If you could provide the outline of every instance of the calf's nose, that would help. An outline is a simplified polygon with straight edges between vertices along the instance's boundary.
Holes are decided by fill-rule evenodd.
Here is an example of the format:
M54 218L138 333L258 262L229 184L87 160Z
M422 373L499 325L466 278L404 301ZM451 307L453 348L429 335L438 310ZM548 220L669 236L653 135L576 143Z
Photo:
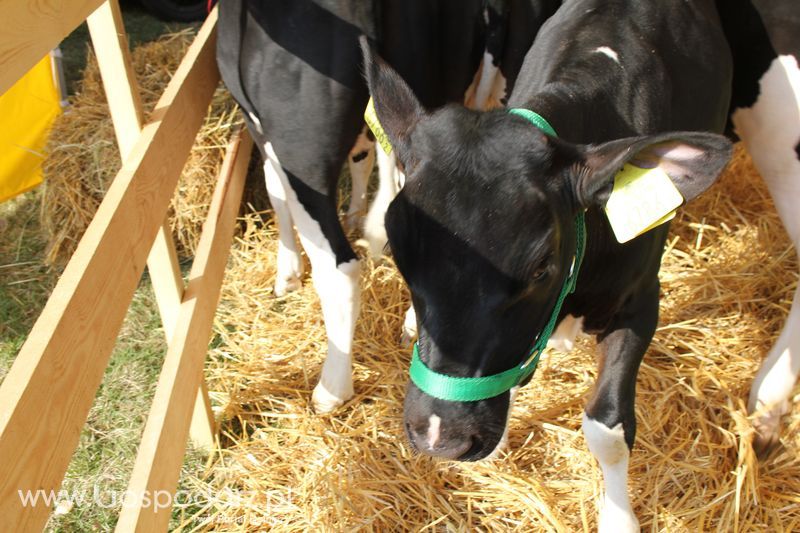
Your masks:
M433 414L424 424L413 424L406 422L406 431L409 441L415 450L426 455L453 460L459 459L471 450L475 441L473 437L465 435L454 435L443 431L441 418Z

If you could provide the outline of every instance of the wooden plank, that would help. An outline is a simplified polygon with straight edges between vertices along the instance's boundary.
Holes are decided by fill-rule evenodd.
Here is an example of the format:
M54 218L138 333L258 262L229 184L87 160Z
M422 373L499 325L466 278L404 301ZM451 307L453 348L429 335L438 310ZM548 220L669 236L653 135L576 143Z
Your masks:
M217 424L208 393L205 377L201 377L201 382L196 394L189 432L190 439L195 449L203 451L208 454L212 453L216 447Z
M147 265L161 318L167 343L171 342L185 288L168 220L164 219L159 229L147 260Z
M172 343L180 309L180 305L185 291L184 284L168 220L165 219L158 232L147 260L147 265L168 345ZM197 391L195 406L192 415L190 438L195 448L211 453L215 446L216 423L204 379Z
M143 123L143 114L140 94L130 58L129 47L118 2L117 0L107 0L87 20L88 25L104 88L122 160L127 159L140 135Z
M129 48L118 0L106 0L87 20L109 106L122 161L129 156L141 132L143 114L140 94L130 58ZM147 260L147 265L167 341L171 340L185 288L170 227L166 218L158 231ZM198 391L198 403L194 412L198 420L193 420L191 435L196 446L210 452L213 445L214 421L206 390L203 386Z
M173 494L176 488L184 455L192 408L197 388L200 383L211 331L242 193L253 143L247 132L236 135L229 145L212 200L208 218L205 222L182 305L174 339L169 348L159 380L126 496L116 532L142 532L165 531L169 523L171 502L166 496Z
M212 11L158 103L154 113L116 177L0 388L0 531L41 530L50 512L46 505L23 506L18 491L58 489L84 424L130 301L140 278L152 242L165 214L180 173L219 79L215 61L216 11Z
M104 1L102 0L1 0L0 6L0 90L2 94L78 26Z

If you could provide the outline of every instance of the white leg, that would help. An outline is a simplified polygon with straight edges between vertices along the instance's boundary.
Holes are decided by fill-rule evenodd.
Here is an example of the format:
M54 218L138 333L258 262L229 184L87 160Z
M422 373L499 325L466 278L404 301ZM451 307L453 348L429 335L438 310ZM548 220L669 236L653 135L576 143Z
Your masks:
M796 250L800 250L800 212L797 208L800 203L800 163L796 149L800 136L800 72L796 59L791 56L782 56L775 59L760 81L760 91L756 103L750 108L737 110L732 117L736 129L749 151L757 168L768 186L779 214ZM800 371L800 289L795 294L790 314L782 332L756 377L750 395L749 410L759 412L754 422L757 433L753 446L760 455L764 455L778 442L780 418L788 409L788 399Z
M400 342L400 346L410 346L418 336L417 327L416 314L412 303L406 312L404 320Z
M384 217L389 205L402 187L405 178L398 168L394 151L387 155L380 147L376 147L378 165L379 169L379 187L365 221L364 230L364 236L368 243L371 256L376 260L380 258L384 252L388 240L384 222Z
M277 219L279 236L277 263L277 272L274 289L274 294L280 297L291 291L299 289L302 285L301 278L303 274L303 262L298 250L295 238L292 218L287 201L287 193L281 176L283 172L277 158L273 159L274 153L270 145L264 165L265 178L268 194Z
M360 296L359 283L360 267L359 260L355 259L337 266L331 263L315 264L312 259L312 275L315 288L319 294L328 338L328 352L322 370L320 380L314 390L312 402L316 411L322 413L330 412L343 404L353 396L351 351L355 322L359 312Z
M367 187L370 175L374 166L375 156L375 142L368 139L365 130L358 137L355 145L348 156L348 163L352 185L350 202L345 221L345 229L349 232L360 226L364 217L366 206Z
M577 336L582 330L583 317L575 317L571 315L567 315L559 324L551 337L548 341L547 348L551 348L566 353L570 352L574 347L574 343Z
M502 108L504 106L507 95L507 81L503 74L498 70L493 83L491 94L485 108L486 109Z
M494 63L493 55L485 51L484 53L480 68L480 72L477 78L477 85L475 89L473 102L471 108L478 110L485 110L493 89L494 83L499 70Z
M271 144L267 143L266 152L275 163L276 173L284 187L288 207L298 231L301 243L311 264L313 282L320 299L328 340L328 351L319 382L314 390L312 402L317 412L330 412L353 396L351 351L354 329L360 306L359 278L360 266L357 259L337 265L335 255L318 222L314 220L297 198L278 162Z
M789 398L800 371L800 286L794 293L794 299L788 319L777 341L762 364L751 389L748 407L749 412L758 414L753 423L757 431L754 443L755 450L761 455L765 454L778 443L780 431L780 418L789 411Z
M582 427L588 447L599 463L603 474L605 491L603 505L600 511L598 523L598 529L600 533L620 533L639 532L640 528L631 506L627 488L629 452L624 436L623 428L621 423L613 428L609 428L600 422L594 420L584 413Z

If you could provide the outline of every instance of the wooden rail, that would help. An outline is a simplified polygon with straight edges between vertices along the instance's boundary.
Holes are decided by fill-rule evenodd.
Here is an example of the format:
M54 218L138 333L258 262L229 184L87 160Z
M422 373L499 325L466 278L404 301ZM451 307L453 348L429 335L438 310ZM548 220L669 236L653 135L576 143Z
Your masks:
M123 164L0 388L0 531L41 531L51 511L48 505L24 505L20 495L26 491L58 491L145 265L149 270L169 345L129 487L132 493L175 490L188 435L203 446L213 445L214 423L202 375L202 370L252 145L247 133L237 134L229 145L185 291L165 216L178 179L220 78L215 64L216 10L211 12L145 125L117 1L45 1L4 0L0 36L0 94L87 16L115 128ZM123 510L116 531L166 531L170 511L139 504Z
M96 9L102 4L104 0L0 0L0 87L0 94L4 93L25 73L55 47Z

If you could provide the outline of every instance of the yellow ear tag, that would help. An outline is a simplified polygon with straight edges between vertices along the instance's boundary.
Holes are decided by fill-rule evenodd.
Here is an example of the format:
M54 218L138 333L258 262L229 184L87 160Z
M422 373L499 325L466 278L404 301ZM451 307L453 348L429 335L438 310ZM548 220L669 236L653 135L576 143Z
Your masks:
M667 174L661 168L646 169L627 164L615 177L613 189L605 208L606 213L617 240L622 244L643 233L674 218L676 208L683 203L683 198Z
M387 136L377 117L374 106L373 99L370 98L364 113L364 119L371 130L382 149L387 154L391 153L392 149L391 145Z

